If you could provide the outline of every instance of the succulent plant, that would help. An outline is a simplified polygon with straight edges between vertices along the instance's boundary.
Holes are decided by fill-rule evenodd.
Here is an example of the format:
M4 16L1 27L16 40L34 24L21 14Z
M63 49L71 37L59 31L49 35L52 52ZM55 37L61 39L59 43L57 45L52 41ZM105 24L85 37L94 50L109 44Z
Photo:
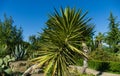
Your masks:
M8 74L12 74L12 69L10 68L8 68L3 71Z
M1 58L0 61L0 67L3 63L3 60Z
M14 52L13 50L13 55L15 58L15 60L20 60L25 56L27 51L23 46L19 45L17 47L16 45Z
M0 58L0 73L9 75L12 74L12 71L10 67L9 66L9 62L14 61L15 61L15 58L11 57L9 56L11 55L7 55L3 58L4 59Z
M10 57L10 55L6 55L3 59L5 65L8 66L9 64L9 62L14 61L15 61L15 58L14 57Z

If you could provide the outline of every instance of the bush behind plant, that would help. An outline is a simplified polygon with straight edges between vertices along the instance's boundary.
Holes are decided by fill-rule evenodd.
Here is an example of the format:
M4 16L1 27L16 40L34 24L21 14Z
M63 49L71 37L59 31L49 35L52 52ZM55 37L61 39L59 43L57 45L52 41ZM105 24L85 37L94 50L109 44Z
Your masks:
M90 59L98 60L103 61L118 61L116 62L120 61L120 58L116 55L118 54L110 53L101 49L96 49L95 51L91 52L89 56L90 56Z
M88 67L99 71L105 71L109 72L118 73L120 74L120 62L106 61L90 60L88 62ZM77 65L78 65L82 66L83 64L83 60L79 59L77 63Z

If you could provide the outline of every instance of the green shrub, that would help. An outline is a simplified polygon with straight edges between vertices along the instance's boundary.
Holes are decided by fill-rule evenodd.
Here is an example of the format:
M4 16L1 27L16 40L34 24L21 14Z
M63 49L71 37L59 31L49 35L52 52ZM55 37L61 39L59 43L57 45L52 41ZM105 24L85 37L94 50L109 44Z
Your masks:
M7 47L6 45L1 45L0 43L0 58L2 58L6 56L8 54Z
M0 76L4 76L2 75L1 74L5 74L3 75L8 76L12 74L12 70L9 65L9 62L14 61L15 61L15 58L11 57L9 56L11 55L6 55L4 58L0 58L0 72Z
M107 71L105 70L109 69L110 65L109 67L109 62L99 61L89 61L88 63L89 67L99 71Z
M83 65L83 60L82 59L78 59L76 62L77 62L76 65L81 66Z
M101 49L96 49L96 50L91 52L89 55L90 59L98 60L103 61L115 61L119 62L120 60L119 56L117 56L117 54L112 53L105 51Z
M105 71L109 72L120 73L120 62L104 61L90 60L88 62L88 67L99 71ZM78 65L82 66L83 64L83 60L79 59L77 62L77 66Z
M110 62L110 65L109 63L110 68L108 69L111 73L112 72L120 73L120 63L118 62Z

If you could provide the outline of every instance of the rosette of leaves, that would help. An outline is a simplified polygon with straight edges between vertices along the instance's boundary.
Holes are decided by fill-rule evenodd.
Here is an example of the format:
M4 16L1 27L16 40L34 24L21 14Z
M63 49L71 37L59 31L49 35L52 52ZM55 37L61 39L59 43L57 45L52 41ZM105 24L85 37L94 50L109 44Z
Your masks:
M22 60L26 54L27 52L27 51L22 45L18 45L17 47L16 45L14 52L13 50L13 55L15 58L15 60Z

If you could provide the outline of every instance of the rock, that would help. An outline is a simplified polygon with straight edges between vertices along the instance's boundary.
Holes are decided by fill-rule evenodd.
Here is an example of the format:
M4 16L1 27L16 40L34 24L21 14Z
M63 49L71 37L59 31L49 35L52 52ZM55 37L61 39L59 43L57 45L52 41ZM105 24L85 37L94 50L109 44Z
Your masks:
M43 70L39 68L37 68L37 64L35 64L33 65L26 70L23 74L22 76L27 76L28 74L32 74L30 75L34 74L38 74Z
M37 68L37 64L34 64L33 66L33 64L26 61L14 61L16 62L11 62L9 63L10 67L11 68L13 72L19 72L24 74L21 76L27 76L36 75L40 75L41 73L42 71L43 73L43 70L39 68Z
M11 68L13 72L21 72L21 73L25 71L26 70L28 65L27 66L27 61L14 61L16 62L11 62L9 63L10 67Z
M34 74L38 74L42 72L44 70L40 69L38 69L38 68L34 70L30 73Z

